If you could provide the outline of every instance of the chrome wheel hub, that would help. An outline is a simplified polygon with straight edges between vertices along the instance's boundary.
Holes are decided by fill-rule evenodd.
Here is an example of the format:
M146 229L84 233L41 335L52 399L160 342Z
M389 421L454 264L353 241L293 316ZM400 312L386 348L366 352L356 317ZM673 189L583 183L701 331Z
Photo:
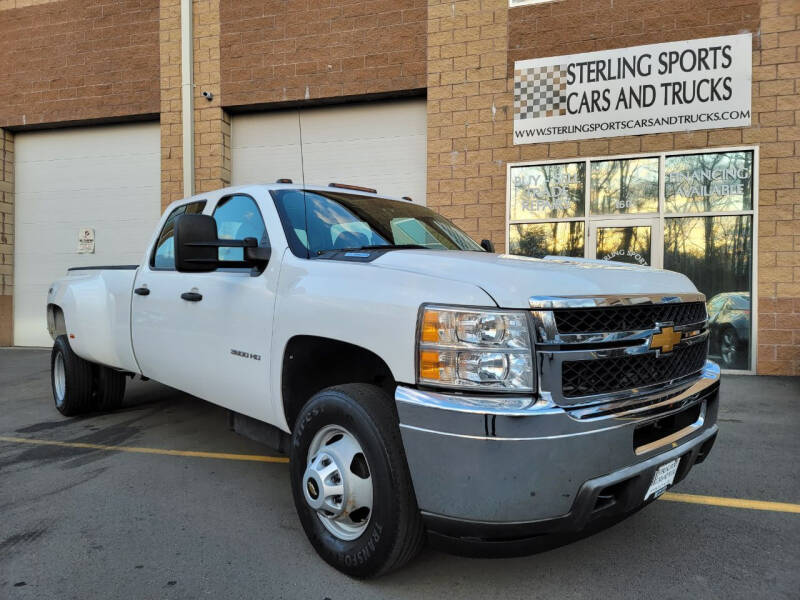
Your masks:
M373 489L370 469L360 443L350 432L338 425L330 425L321 429L314 437L309 447L307 462L302 484L305 499L307 503L317 514L323 525L337 538L348 541L356 539L366 530L371 515L373 499Z
M56 356L53 365L53 380L55 395L55 399L57 406L62 406L64 402L66 385L65 366L63 356L60 352Z

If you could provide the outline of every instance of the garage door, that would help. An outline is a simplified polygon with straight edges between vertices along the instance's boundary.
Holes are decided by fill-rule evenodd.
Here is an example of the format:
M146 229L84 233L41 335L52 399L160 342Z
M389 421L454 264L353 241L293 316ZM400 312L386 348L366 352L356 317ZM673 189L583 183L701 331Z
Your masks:
M135 264L139 262L160 215L160 132L158 123L131 124L18 133L15 137L15 237L14 344L24 346L44 346L52 344L46 329L46 298L49 284L66 273L67 267L114 264ZM95 253L78 254L78 238L81 228L94 229Z
M292 178L296 183L305 180L306 184L325 185L334 181L372 187L385 194L397 196L411 196L415 202L425 204L426 170L426 102L422 99L379 102L253 114L235 115L232 120L232 178L234 184L274 182L277 178Z

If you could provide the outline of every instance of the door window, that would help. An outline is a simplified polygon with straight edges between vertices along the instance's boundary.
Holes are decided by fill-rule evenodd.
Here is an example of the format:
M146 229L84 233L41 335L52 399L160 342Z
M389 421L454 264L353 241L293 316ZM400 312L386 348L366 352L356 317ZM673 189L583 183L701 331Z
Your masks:
M176 217L186 214L201 214L207 202L203 200L184 204L175 208L170 214L164 224L160 233L150 260L150 266L155 269L164 270L174 270L175 266L174 239L174 229Z
M650 266L651 262L651 226L630 226L626 225L617 227L597 227L596 244L596 257L603 260Z
M221 199L215 209L213 215L216 221L218 238L226 240L243 240L248 237L255 238L258 242L259 247L268 248L270 246L265 224L259 209L255 202L250 196L240 195L236 195ZM222 261L244 261L243 248L219 248L218 258Z

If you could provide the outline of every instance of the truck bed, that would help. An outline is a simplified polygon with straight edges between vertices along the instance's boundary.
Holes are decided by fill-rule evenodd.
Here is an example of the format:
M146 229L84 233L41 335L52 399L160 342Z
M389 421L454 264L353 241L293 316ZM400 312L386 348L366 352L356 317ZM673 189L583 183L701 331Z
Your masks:
M138 374L139 370L133 351L131 337L131 306L132 292L138 265L112 265L102 266L77 267L68 269L67 276L54 282L48 294L48 311L54 306L59 306L63 313L71 347L81 357L89 361Z

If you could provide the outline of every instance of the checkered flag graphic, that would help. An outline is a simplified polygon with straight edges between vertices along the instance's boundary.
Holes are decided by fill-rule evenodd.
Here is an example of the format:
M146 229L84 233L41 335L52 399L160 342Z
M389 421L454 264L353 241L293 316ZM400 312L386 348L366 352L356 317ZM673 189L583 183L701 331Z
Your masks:
M514 107L515 119L522 119L558 116L566 114L566 98L567 76L564 68L561 64L527 69L516 69L514 73Z

